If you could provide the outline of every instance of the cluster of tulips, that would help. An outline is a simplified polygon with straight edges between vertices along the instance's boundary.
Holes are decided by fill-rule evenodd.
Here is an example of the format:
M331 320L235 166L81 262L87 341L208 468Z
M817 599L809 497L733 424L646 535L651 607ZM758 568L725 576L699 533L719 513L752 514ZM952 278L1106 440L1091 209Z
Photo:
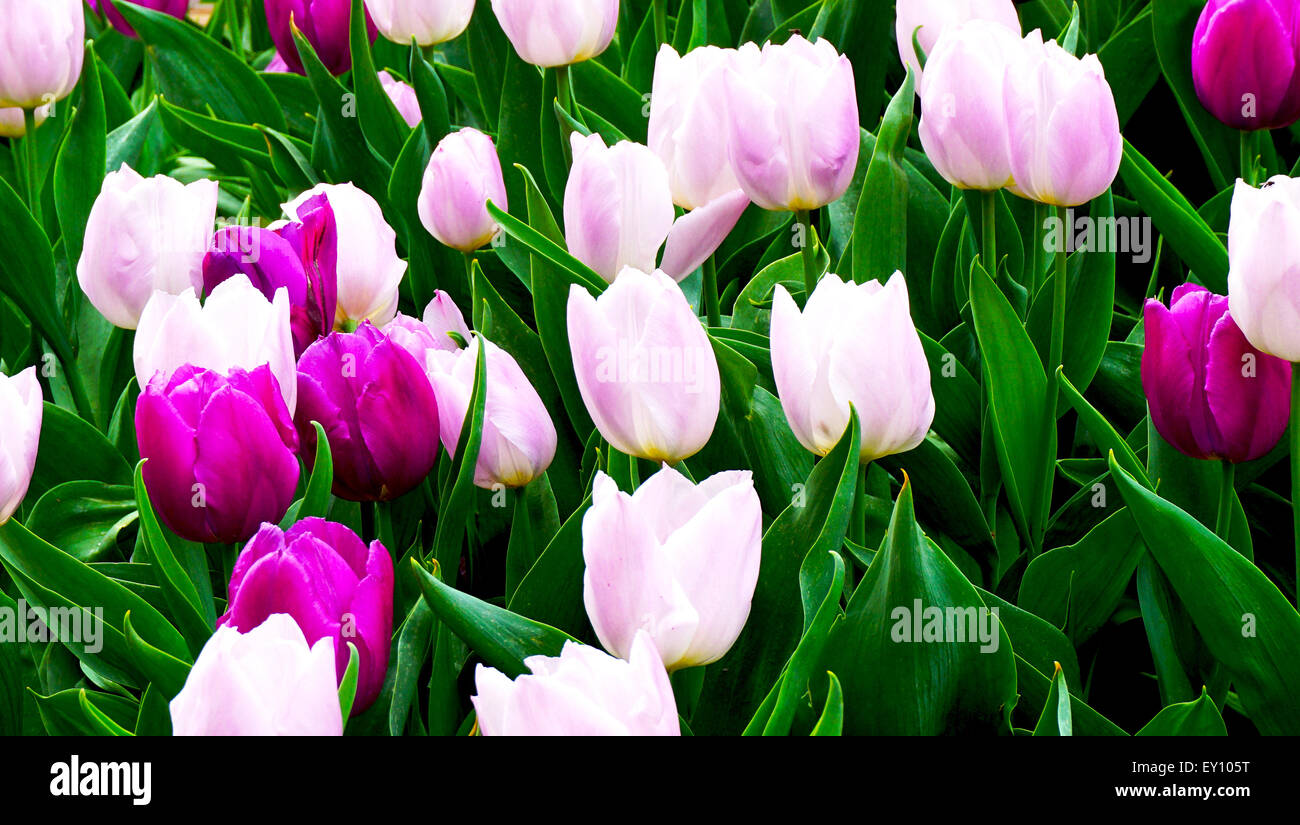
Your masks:
M219 183L140 175L128 164L108 173L89 213L74 282L111 325L134 332L135 430L146 491L163 524L181 540L235 548L225 610L169 708L175 734L336 734L378 700L389 671L399 548L385 546L373 532L373 505L414 494L467 447L476 393L484 393L473 484L485 490L524 490L557 460L557 426L525 363L466 322L466 307L439 290L418 319L398 312L409 267L381 203L355 183L322 183L286 202L275 221L218 221ZM763 558L764 515L751 471L740 466L696 481L682 463L705 448L719 425L724 380L707 329L721 326L714 256L750 208L794 214L802 235L803 290L776 284L769 297L771 370L786 425L806 451L825 458L856 421L861 466L916 449L928 436L937 416L930 361L912 316L905 273L881 271L862 284L828 270L811 216L845 196L859 170L861 127L854 65L827 40L793 35L785 43L657 51L646 145L564 129L563 241L570 255L606 282L600 293L574 283L566 294L567 363L605 455L654 462L657 472L628 486L597 469L581 524L583 605L602 648L567 642L558 657L532 656L517 679L480 663L472 700L481 734L679 734L673 674L721 660L747 625ZM1022 27L1012 0L897 0L898 54L920 98L919 142L938 175L987 203L980 267L1010 295L994 242L998 191L1033 202L1036 216L1087 204L1111 189L1125 151L1115 99L1098 57ZM1292 362L1300 361L1300 259L1278 252L1272 239L1300 237L1300 179L1277 177L1258 187L1248 166L1231 199L1229 296L1189 283L1146 305L1142 382L1156 431L1186 456L1235 464L1263 457L1284 437L1291 416ZM1221 121L1248 134L1300 120L1300 5L1286 0L1210 0L1195 33L1192 68L1203 103ZM85 32L81 0L0 0L0 132L23 147L82 75ZM466 126L433 147L411 223L463 256L472 280L477 256L500 241L509 196L497 147L487 133ZM491 0L491 11L520 59L560 73L557 107L575 112L564 71L609 49L618 24L619 0ZM265 0L266 22L277 49L265 72L305 73L295 36L304 38L335 76L351 70L349 0ZM0 524L17 513L31 481L42 426L42 389L35 367L0 381ZM367 35L427 49L460 38L475 12L473 0L365 0ZM364 534L325 518L294 519L295 500L325 438L332 467L332 495L361 507ZM1063 365L1067 278L1054 279L1048 375ZM381 85L408 126L422 121L416 89L384 72ZM136 34L113 0L90 4L125 36ZM188 0L146 0L138 4L179 18L194 13ZM679 284L703 272L699 307ZM356 698L340 710L339 686L353 681Z

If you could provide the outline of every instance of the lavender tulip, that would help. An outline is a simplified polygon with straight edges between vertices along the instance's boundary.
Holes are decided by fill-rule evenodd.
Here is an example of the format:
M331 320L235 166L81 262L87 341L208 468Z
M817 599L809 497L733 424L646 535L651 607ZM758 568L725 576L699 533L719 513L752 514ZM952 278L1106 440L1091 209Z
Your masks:
M496 669L479 664L475 670L476 694L471 698L477 713L479 729L484 736L678 736L681 732L671 683L649 636L642 631L633 641L628 661L614 658L594 648L567 641L558 657L530 656L523 661L531 672L512 680Z
M349 43L351 0L264 0L268 26L276 48L288 67L295 73L304 74L304 68L292 33L291 22L311 45L326 68L335 75L343 74L351 68L351 55ZM365 21L369 40L373 43L377 36L377 31L367 12Z
M730 161L745 194L763 209L782 211L803 211L821 208L840 198L848 189L856 169L860 147L860 129L852 63L824 38L813 44L796 34L785 45L768 44L761 49L749 42L740 48L735 64L724 72Z
M192 288L177 296L156 291L142 313L134 344L134 364L139 385L144 388L159 375L169 376L178 369L188 365L224 373L232 368L250 371L261 365L269 365L291 415L297 407L297 379L287 291L280 289L270 301L245 278L232 278L217 286L202 306Z
M1238 180L1232 201L1228 238L1230 266L1229 298L1232 317L1253 346L1261 351L1291 362L1300 361L1300 257L1293 240L1300 236L1300 180L1277 175L1259 190Z
M218 197L218 183L203 178L187 185L164 175L144 179L125 163L118 171L107 174L88 217L81 256L77 264L77 281L93 306L115 326L135 330L147 303L157 289L174 295L202 285L203 258L214 226Z
M299 358L309 345L332 331L337 299L337 230L334 215L324 195L309 199L298 211L303 221L287 223L274 230L248 226L226 227L215 234L202 264L204 291L209 294L220 284L237 275L245 277L270 301L280 288L287 289L295 356Z
M379 71L378 76L382 87L403 119L411 128L415 128L422 121L422 117L417 96L413 87L409 84L396 79L388 71Z
M1052 39L1045 42L1037 29L1024 39L1007 73L1004 90L1011 165L1017 195L1053 206L1079 206L1103 194L1112 185L1120 165L1123 149L1115 100L1100 61L1095 54L1076 59Z
M1195 88L1202 105L1226 125L1243 130L1275 129L1290 126L1300 118L1300 4L1294 0L1210 0L1201 13L1192 41L1192 74Z
M169 704L174 736L342 736L343 722L336 688L333 638L323 638L310 647L297 623L287 615L277 614L243 635L232 627L220 627L208 641L189 672L183 688Z
M83 67L85 32L84 12L81 0L4 0L0 7L0 81L0 108L14 107L32 110L65 98L77 84Z
M350 183L336 185L321 184L283 206L286 215L292 220L303 220L302 210L319 195L325 195L334 214L338 232L337 251L337 303L334 324L336 329L352 329L367 320L382 327L396 315L400 284L408 265L397 254L395 232L385 219L381 208L372 196Z
M117 0L89 0L91 6L97 10L102 11L113 27L129 37L136 37L136 33L132 26L126 21L117 7ZM137 5L164 13L177 18L184 18L189 10L190 0L130 0Z
M598 472L594 485L592 506L583 518L584 598L587 614L602 645L612 654L626 658L638 631L649 633L668 671L714 663L728 652L746 623L758 577L761 554L762 512L750 471L718 473L697 485L671 467L664 466L631 495L621 492L610 477Z
M426 308L422 321L400 314L383 329L384 334L393 342L405 350L423 367L427 366L429 353L436 350L451 353L459 352L461 347L452 334L458 336L463 341L468 341L471 334L460 311L446 292L439 290Z
M464 128L443 138L433 152L424 174L418 209L421 222L428 232L445 245L464 252L472 252L491 242L499 228L486 207L489 200L502 211L508 210L506 187L496 148L488 136L472 128Z
M542 400L513 357L494 343L483 340L486 362L486 396L482 437L474 475L474 483L481 488L525 486L545 471L554 457L557 444L557 433ZM467 347L454 353L443 350L433 350L428 353L428 372L437 400L442 443L450 456L456 453L471 399L478 358L478 341L471 341Z
M720 372L706 332L678 286L662 272L649 274L629 268L597 299L577 285L571 287L567 310L568 333L578 386L587 409L604 439L625 454L672 464L696 454L709 441L718 417L720 400Z
M365 0L366 7L376 27L385 38L404 46L409 46L413 39L421 46L426 47L453 40L466 30L474 13L475 0Z
M586 61L603 53L613 39L619 17L619 0L492 0L491 5L498 22L518 54L525 62L544 67L558 67Z
M1254 460L1269 452L1283 436L1289 420L1291 363L1265 354L1250 345L1230 314L1228 298L1216 295L1202 287L1186 283L1175 290L1169 307L1149 299L1144 310L1146 340L1142 363L1142 380L1154 425L1163 438L1184 454L1199 459L1220 459L1235 463Z
M298 442L291 418L270 368L264 365L249 372L234 368L226 374L186 365L170 375L160 374L145 386L137 402L135 421L140 454L145 461L142 473L149 495L163 522L182 538L208 543L229 543L249 539L263 522L278 522L292 502L301 472L295 454Z
M371 324L365 322L353 333L334 333L310 346L299 362L300 403L295 418L302 439L304 456L310 463L314 456L316 436L312 421L321 423L331 446L334 469L334 494L351 501L383 501L400 497L420 483L433 467L438 454L437 403L429 382L415 359Z
M26 126L24 114L24 110L19 108L0 108L0 138L23 138L26 133ZM41 126L48 117L50 106L43 106L34 110L35 122L37 127Z
M774 377L782 406L793 432L805 448L819 455L827 455L842 437L850 419L850 404L857 410L861 433L860 461L865 462L915 449L925 437L936 414L929 368L920 339L910 315L907 285L901 273L895 273L884 286L875 280L859 286L830 273L822 279L802 313L783 286L777 285L771 319L771 344Z
M377 540L367 547L355 533L343 525L316 518L302 520L285 532L273 524L264 524L240 554L234 566L228 592L228 608L217 622L218 628L228 626L245 633L261 624L272 614L288 614L298 623L310 645L326 638L333 638L337 679L341 682L350 661L349 642L357 648L359 660L356 695L352 711L354 716L367 709L379 695L388 667L393 618L394 568L388 550Z
M900 59L920 82L922 70L915 53L914 33L926 55L930 56L944 33L950 29L973 20L984 20L995 24L1020 37L1021 28L1013 0L897 0L896 38ZM930 66L927 60L925 72L929 72Z
M0 373L0 420L6 423L0 429L0 524L5 523L17 510L28 490L37 457L43 414L43 396L35 368L31 367L11 378Z

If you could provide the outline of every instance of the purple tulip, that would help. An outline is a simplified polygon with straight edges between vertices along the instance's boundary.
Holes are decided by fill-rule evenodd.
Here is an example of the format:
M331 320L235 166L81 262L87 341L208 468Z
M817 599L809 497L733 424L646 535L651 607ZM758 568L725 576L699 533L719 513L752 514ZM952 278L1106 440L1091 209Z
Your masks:
M351 0L264 0L269 30L280 55L293 72L304 75L304 69L293 37L291 25L301 31L327 69L335 75L343 74L351 68L351 57L349 39ZM377 31L367 11L366 24L369 40L373 43L377 36Z
M125 20L116 5L116 0L89 0L91 7L104 14L113 27L129 37L136 37L136 32ZM131 0L134 4L147 8L163 12L174 17L183 19L186 15L190 4L190 0Z
M316 441L313 420L323 425L332 450L335 495L351 501L378 501L399 498L420 483L434 466L439 448L438 409L432 386L416 359L367 321L353 333L334 333L310 346L299 362L299 401L295 418L302 441L304 458L313 461Z
M295 454L299 442L288 409L270 367L263 365L249 372L234 368L226 374L187 365L169 375L161 374L146 386L137 403L135 420L146 488L163 522L182 538L208 543L232 543L250 538L262 523L282 519L294 496L301 471Z
M248 226L230 226L216 232L203 262L204 293L210 294L219 284L236 275L243 275L270 300L279 288L286 288L289 297L295 357L300 357L309 345L332 331L337 299L337 228L334 214L324 194L308 199L298 211L299 221L291 222L274 230Z
M1226 125L1243 130L1275 129L1288 126L1300 119L1300 19L1300 4L1293 0L1210 0L1200 16L1192 41L1192 72L1196 92L1204 107Z
M1236 463L1253 460L1267 454L1281 439L1288 425L1291 364L1255 349L1246 339L1229 312L1229 300L1191 283L1175 289L1170 307L1149 299L1144 308L1146 343L1142 364L1142 380L1153 422L1161 436L1181 452L1196 459L1221 459Z
M394 569L388 550L377 540L367 547L354 532L343 525L311 517L284 531L272 524L265 524L243 550L235 564L229 586L228 609L216 624L246 632L262 624L271 614L286 613L296 621L310 645L324 638L333 638L337 678L341 682L350 659L349 641L358 648L359 664L354 716L368 708L380 693L388 666L393 617Z

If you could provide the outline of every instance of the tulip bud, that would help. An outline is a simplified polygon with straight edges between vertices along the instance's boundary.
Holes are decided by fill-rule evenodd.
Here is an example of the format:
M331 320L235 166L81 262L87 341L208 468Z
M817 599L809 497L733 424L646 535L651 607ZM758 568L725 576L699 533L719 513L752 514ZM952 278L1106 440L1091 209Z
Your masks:
M376 540L367 547L354 532L343 525L311 517L284 531L273 524L265 523L236 559L228 589L228 608L217 622L218 628L227 626L245 632L262 624L272 614L289 614L301 628L309 645L326 638L333 638L337 678L341 683L350 660L349 642L357 648L359 663L353 717L368 708L380 694L388 667L393 618L394 568L388 550Z
M944 31L972 20L987 20L1000 26L1020 37L1021 28L1013 0L897 0L896 37L900 59L912 72L919 84L923 72L916 56L913 39L915 35L927 57L931 56ZM928 59L924 72L931 71Z
M532 656L523 660L530 672L512 680L496 669L479 664L475 670L476 694L471 699L476 711L479 729L484 736L680 736L680 725L671 684L650 636L638 632L626 661L612 657L595 648L566 641L558 657Z
M663 44L657 57L652 88L648 145L667 167L674 203L688 210L701 207L739 188L740 184L731 165L727 141L726 100L723 91L725 69L735 61L737 50L707 46L694 49L681 57L669 44Z
M499 24L521 58L526 62L543 67L558 67L586 61L603 53L612 41L618 22L619 0L492 0L492 8Z
M289 68L295 73L304 74L304 70L292 32L291 24L302 33L326 68L335 75L343 74L351 68L351 53L349 44L351 0L264 0L268 28L277 50ZM369 40L372 44L378 35L370 15L366 12L366 26Z
M1201 13L1192 41L1192 76L1198 97L1207 110L1226 125L1243 130L1275 129L1290 126L1300 118L1300 5L1295 0L1210 0Z
M309 200L299 210L304 222L287 223L274 230L248 226L225 227L217 232L203 261L204 291L209 294L221 283L239 274L245 277L270 301L280 288L286 288L291 309L291 323L295 357L299 357L309 345L332 330L337 299L337 229L333 213L324 195Z
M160 374L168 377L183 366L188 365L223 373L235 367L249 372L262 365L269 365L291 415L296 408L298 393L288 297L285 290L278 291L270 302L245 278L233 278L214 288L202 308L192 288L177 296L156 291L142 313L134 344L134 364L139 385L144 388Z
M678 286L661 271L649 274L629 268L597 299L577 285L571 287L567 310L568 333L578 386L587 409L604 439L624 454L672 464L696 454L710 439L720 410L720 372L706 332Z
M1175 290L1169 308L1156 300L1147 300L1144 311L1146 340L1142 363L1142 382L1156 430L1179 451L1196 459L1221 459L1236 463L1254 460L1268 453L1284 435L1290 415L1291 363L1265 354L1250 345L1229 312L1229 299L1192 284L1184 284Z
M203 285L202 272L204 254L213 231L218 199L218 183L204 179L185 185L165 174L145 179L124 163L120 169L107 175L88 217L82 254L77 264L77 281L93 306L113 324L126 329L136 329L147 301L159 290L174 295Z
M383 329L383 333L393 342L409 353L422 367L427 365L429 351L436 350L454 353L460 351L461 345L452 337L453 332L467 342L471 334L460 311L446 292L438 290L425 311L423 321L399 314Z
M343 723L335 679L335 657L332 638L323 638L310 647L302 631L291 617L277 613L257 627L244 634L232 627L220 627L204 646L187 677L184 687L169 704L174 736L342 736Z
M136 37L136 32L126 21L117 7L117 0L89 0L91 7L102 12L113 27L128 37ZM129 0L137 5L164 13L177 18L183 19L189 10L190 0Z
M611 477L598 472L594 484L592 506L583 518L584 598L587 614L602 645L615 656L626 657L638 631L649 633L668 671L714 663L728 652L746 623L758 576L761 556L762 512L750 471L719 473L697 485L666 464L631 495L621 492Z
M434 465L438 454L437 403L430 384L416 360L372 325L366 322L353 333L334 333L310 346L299 362L300 403L295 419L302 441L304 459L312 463L317 439L312 421L322 424L331 446L334 474L333 494L351 501L384 501L400 497L422 482Z
M31 109L50 104L67 96L77 84L82 70L85 48L85 31L84 12L81 0L5 0L0 15L4 22L0 29L0 108L13 107Z
M415 128L422 120L417 94L411 85L396 79L388 71L379 71L378 76L382 87L403 119L411 128Z
M1289 241L1300 236L1300 180L1277 175L1258 190L1238 180L1232 200L1228 239L1230 264L1229 295L1231 315L1253 347L1290 362L1300 361L1300 257L1295 254Z
M0 138L23 138L26 133L26 126L23 108L0 108ZM47 119L50 107L43 106L34 110L35 122L38 127Z
M424 174L418 209L421 222L428 232L445 245L463 252L472 252L489 243L498 231L498 226L485 207L489 200L503 211L508 209L507 193L500 163L495 147L489 137L472 128L464 128L443 138L434 151Z
M179 537L206 543L230 543L249 539L263 522L276 522L284 516L293 500L301 471L295 454L299 441L271 369L264 365L249 372L232 368L227 375L194 366L184 366L170 375L159 373L143 390L137 402L135 421L145 484L162 521Z
M818 455L827 455L841 439L850 419L850 404L857 410L861 434L860 461L865 462L915 449L925 437L936 414L929 369L919 335L910 316L907 286L902 273L895 273L884 286L875 281L859 285L829 274L823 278L801 313L784 286L777 285L771 319L771 345L774 377L782 407L793 432L804 447Z
M947 30L928 59L922 95L923 113L919 128L920 139L927 155L941 175L952 184L962 189L997 190L1013 184L1003 94L1006 71L1022 41L1003 26L985 21L974 21Z
M752 201L764 209L780 211L818 210L843 196L853 179L860 149L860 128L852 63L824 38L813 44L796 34L784 45L769 44L760 49L752 43L742 45L733 66L726 70L724 80L728 111L728 136L731 164L744 191Z
M379 205L369 194L350 183L336 185L321 184L282 207L290 220L301 220L300 210L317 195L325 194L333 211L338 232L337 249L337 304L335 329L352 329L368 320L380 327L386 324L396 315L400 284L408 264L397 256L396 233L386 221Z
M385 38L404 46L409 46L413 39L423 48L453 40L466 30L474 13L475 0L365 0L365 5L376 27Z
M9 378L0 372L0 420L5 423L0 429L0 524L5 523L17 510L28 490L38 450L43 413L43 396L35 368L31 367L15 376Z
M1004 92L1011 165L1016 194L1041 203L1058 206L1079 206L1103 194L1114 182L1122 157L1122 141L1114 97L1097 55L1075 58L1052 39L1045 42L1037 29L1024 40L1007 72Z
M557 433L542 400L513 357L492 342L483 340L486 358L486 397L482 438L475 470L474 483L481 488L492 489L498 484L508 487L523 487L545 472L554 457L557 444ZM437 398L442 443L449 455L455 455L469 408L477 366L478 344L473 340L468 347L455 353L432 349L428 354L428 373Z

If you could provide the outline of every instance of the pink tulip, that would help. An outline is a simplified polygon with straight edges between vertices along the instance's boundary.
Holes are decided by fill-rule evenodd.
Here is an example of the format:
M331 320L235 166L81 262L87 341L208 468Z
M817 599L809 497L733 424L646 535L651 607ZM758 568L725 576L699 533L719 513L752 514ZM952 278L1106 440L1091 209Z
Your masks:
M650 634L668 671L714 663L728 652L746 623L758 575L761 556L762 512L750 471L718 473L697 485L671 467L665 465L631 495L621 492L610 477L598 471L594 484L593 505L583 518L584 601L590 621L603 646L614 655L628 657L638 631Z
M21 108L0 108L0 138L23 138L26 132L26 126L24 112ZM38 128L47 119L50 107L44 106L35 109L35 121Z
M640 632L632 644L627 662L594 648L567 641L558 657L530 656L523 661L531 672L512 680L498 670L479 664L475 670L476 694L471 699L477 713L478 726L483 736L680 736L680 727L672 685L649 636Z
M913 449L924 439L936 414L929 369L919 335L910 316L907 286L901 273L895 273L885 286L875 281L857 286L830 273L822 279L802 313L783 286L777 285L771 319L771 346L774 376L782 406L794 434L807 449L823 457L839 443L849 422L851 404L860 420L861 441L860 460L866 462Z
M309 647L302 630L290 616L280 613L269 616L262 624L244 634L229 626L219 627L203 648L188 675L184 686L170 703L173 735L181 736L342 736L343 720L336 687L334 638L326 636Z
M453 40L466 30L471 20L475 6L475 0L365 0L366 7L376 27L384 37L403 46L409 46L414 38L420 46L427 47Z
M422 117L416 92L411 85L396 79L388 71L379 71L378 76L382 87L405 122L413 129L422 121Z
M71 92L80 78L85 54L85 14L81 0L5 0L0 6L0 94L0 108L14 107L32 109L61 100Z
M11 378L0 373L0 420L5 423L0 429L0 524L6 522L17 510L28 490L37 457L43 414L43 394L33 366Z
M618 22L620 0L492 0L491 5L498 22L519 55L524 61L542 67L558 67L586 61L603 53L612 41Z
M779 211L816 210L840 198L848 189L857 167L861 133L852 63L824 38L813 44L796 34L784 45L769 44L760 49L751 42L742 46L734 63L725 73L730 162L744 191L761 208Z
M502 211L508 210L507 194L501 166L495 146L487 135L472 128L464 128L445 137L433 152L425 172L418 207L419 216L426 230L444 245L465 252L472 252L491 242L499 226L486 209L489 200Z
M910 68L920 83L922 71L916 56L913 40L914 32L926 56L931 56L944 32L972 20L985 20L996 24L1020 37L1021 27L1013 0L897 0L896 39L901 62ZM930 65L928 61L924 72L929 72Z
M1228 239L1230 265L1229 284L1229 307L1231 316L1251 345L1265 353L1293 362L1300 362L1300 258L1293 241L1300 236L1300 179L1276 176L1261 188L1254 188L1238 179L1232 200Z
M645 273L628 267L598 299L576 284L571 288L567 311L568 333L577 382L587 409L604 439L625 454L673 464L698 452L709 441L718 417L720 401L720 371L707 335L679 287L664 272Z

